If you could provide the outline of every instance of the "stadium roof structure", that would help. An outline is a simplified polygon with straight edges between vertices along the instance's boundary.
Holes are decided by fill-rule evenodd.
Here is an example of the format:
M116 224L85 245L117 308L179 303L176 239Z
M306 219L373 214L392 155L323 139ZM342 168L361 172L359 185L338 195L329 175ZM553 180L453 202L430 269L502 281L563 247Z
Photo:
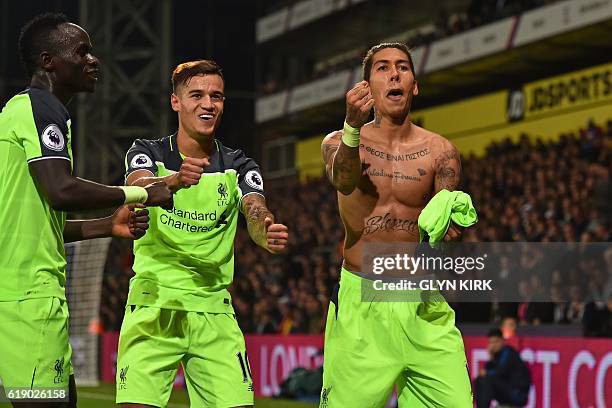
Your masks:
M268 25L267 30L277 33L271 37L265 36L262 42L262 32L265 27L263 20L269 16L258 19L256 33L257 51L265 54L268 50L278 54L299 53L315 58L325 57L341 51L361 46L396 33L431 22L432 18L437 18L442 10L451 13L464 9L469 5L470 0L438 0L434 1L390 0L379 1L373 0L350 1L346 0L303 0L297 2L291 7L275 12L280 18L276 19L274 26ZM302 5L311 5L315 10L322 3L336 3L335 8L326 12L319 11L320 17L301 23L304 19L303 15L308 13ZM294 28L296 18L300 20L300 24Z

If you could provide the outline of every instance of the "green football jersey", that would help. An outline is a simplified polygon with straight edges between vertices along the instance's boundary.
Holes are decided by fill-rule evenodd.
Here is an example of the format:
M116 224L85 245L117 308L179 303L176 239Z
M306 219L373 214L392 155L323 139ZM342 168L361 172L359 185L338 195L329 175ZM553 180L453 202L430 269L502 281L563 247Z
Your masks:
M63 235L66 218L65 212L53 210L29 170L28 163L40 160L57 159L72 161L70 126L70 118L66 107L49 91L36 88L30 88L8 100L0 115L0 220L0 302L53 296L65 299L65 272L66 266Z
M234 268L234 242L241 199L248 194L263 194L263 182L257 163L245 156L243 152L225 147L216 139L214 153L198 184L178 191L174 196L174 208L170 210L154 207L149 208L150 222L146 235L134 243L134 276L131 280L128 301L128 305L142 305L181 310L224 313L233 312L230 295L227 288L233 280ZM167 176L180 170L182 158L178 148L175 134L158 140L137 140L126 154L126 176L137 170L146 170L159 177Z

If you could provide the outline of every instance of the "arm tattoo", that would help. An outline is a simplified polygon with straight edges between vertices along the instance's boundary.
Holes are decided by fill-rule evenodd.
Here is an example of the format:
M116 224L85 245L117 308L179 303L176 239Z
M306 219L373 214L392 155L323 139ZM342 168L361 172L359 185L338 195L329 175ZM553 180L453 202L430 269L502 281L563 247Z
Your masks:
M322 144L322 153L325 165L326 174L329 180L333 183L332 174L332 169L333 157L338 149L339 146L330 144Z
M270 217L274 221L274 217L266 206L264 197L258 194L251 194L243 199L242 209L246 219L249 235L256 244L265 248L267 244L266 232L266 228L264 221L266 217Z
M451 191L453 191L459 188L461 181L461 167L460 158L457 150L453 148L442 152L435 160L434 167L435 165L435 191L436 193L444 189Z
M333 159L332 170L332 181L337 190L346 195L350 194L356 188L361 176L361 163L358 146L353 148L341 143Z
M334 132L334 133L325 140L322 145L322 153L325 164L327 177L337 190L346 195L350 194L356 187L361 177L361 163L359 151L359 147L350 147L341 142L342 131Z

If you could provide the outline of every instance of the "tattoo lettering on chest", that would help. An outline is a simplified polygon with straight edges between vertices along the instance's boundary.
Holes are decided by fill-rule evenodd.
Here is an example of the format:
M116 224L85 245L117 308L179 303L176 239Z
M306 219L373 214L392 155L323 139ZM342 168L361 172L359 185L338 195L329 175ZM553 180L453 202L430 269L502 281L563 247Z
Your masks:
M383 215L373 216L366 220L363 232L363 235L372 234L376 232L388 232L397 231L416 232L418 227L417 220L401 219L392 217L390 212Z
M421 182L422 178L416 175L409 175L399 171L387 171L384 169L375 169L367 168L365 172L368 176L373 177L382 177L391 179L395 182L414 181ZM422 176L425 174L418 173Z
M360 148L364 149L368 153L376 157L390 161L394 161L396 162L416 160L428 156L430 152L429 148L422 149L415 152L407 153L401 153L395 154L389 153L382 151L370 146L366 146L361 143Z

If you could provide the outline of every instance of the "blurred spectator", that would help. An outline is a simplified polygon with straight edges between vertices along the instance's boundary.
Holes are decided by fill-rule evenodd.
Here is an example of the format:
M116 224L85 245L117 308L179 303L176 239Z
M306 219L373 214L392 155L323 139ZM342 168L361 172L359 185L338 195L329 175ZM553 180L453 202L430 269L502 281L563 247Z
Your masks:
M566 319L571 323L581 323L585 307L581 291L580 286L573 284L569 289L569 293L570 299L566 306Z
M600 314L599 318L600 326L596 336L601 337L605 337L612 338L612 294L610 294L605 305L605 307Z
M591 302L586 305L583 318L584 330L584 335L590 337L612 337L612 294L610 294L605 302Z
M510 340L516 336L517 324L517 320L513 317L506 317L501 321L500 328L501 331L505 340Z
M519 354L513 347L506 345L501 329L495 328L488 331L488 350L490 357L484 368L480 368L479 377L475 380L474 389L474 395L477 408L489 408L492 401L496 400L499 405L509 405L513 407L522 407L527 403L529 391L531 384L531 377L529 369L521 359Z
M558 324L562 324L569 323L567 316L567 310L565 302L563 302L563 296L561 287L558 285L553 285L550 291L550 295L552 303L552 322Z

